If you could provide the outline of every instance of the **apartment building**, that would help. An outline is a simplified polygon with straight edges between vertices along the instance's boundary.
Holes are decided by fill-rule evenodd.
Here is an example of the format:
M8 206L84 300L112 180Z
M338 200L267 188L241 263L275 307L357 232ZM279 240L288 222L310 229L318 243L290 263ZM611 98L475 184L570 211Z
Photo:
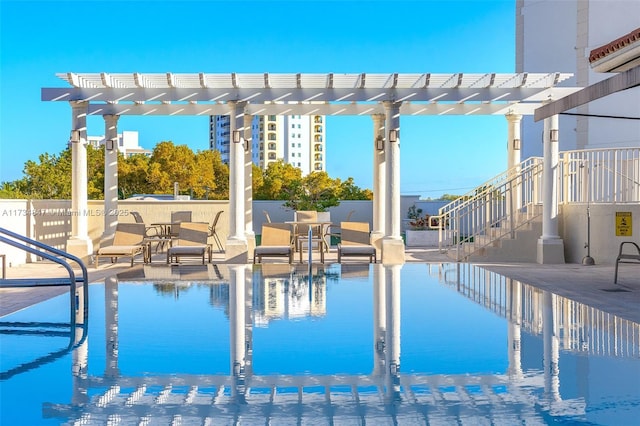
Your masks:
M516 72L571 72L575 75L563 85L585 87L615 75L609 72L598 72L589 65L590 52L637 29L640 24L640 2L624 0L599 1L595 0L516 0ZM636 87L589 103L559 116L559 136L560 150L602 149L640 146L640 101L640 88ZM522 118L522 158L542 155L542 121L534 123L532 115Z
M301 169L303 176L315 171L326 171L326 125L324 116L316 115L307 116L303 115L282 116L278 115L268 115L266 116L254 116L251 124L252 162L264 170L271 163L281 160ZM229 115L210 116L210 148L220 151L223 162L228 164L229 160L230 126Z
M144 148L139 145L139 135L137 131L124 131L118 134L117 142L115 141L114 147L127 158L135 154L142 154L146 156L151 156L152 151ZM87 136L87 143L93 146L94 148L98 148L103 145L107 144L104 134L99 136ZM113 142L109 141L110 145Z

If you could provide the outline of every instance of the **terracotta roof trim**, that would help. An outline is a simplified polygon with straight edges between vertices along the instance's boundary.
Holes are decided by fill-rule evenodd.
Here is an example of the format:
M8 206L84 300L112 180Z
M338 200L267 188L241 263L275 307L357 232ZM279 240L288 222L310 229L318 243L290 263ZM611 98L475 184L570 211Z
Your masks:
M589 63L594 62L607 56L625 47L640 41L640 27L627 34L607 44L592 50L589 56Z

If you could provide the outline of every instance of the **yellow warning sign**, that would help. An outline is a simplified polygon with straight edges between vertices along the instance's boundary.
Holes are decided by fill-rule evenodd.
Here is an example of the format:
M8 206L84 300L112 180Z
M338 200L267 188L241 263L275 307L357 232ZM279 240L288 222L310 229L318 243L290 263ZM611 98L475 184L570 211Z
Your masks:
M632 236L632 212L616 212L616 236Z

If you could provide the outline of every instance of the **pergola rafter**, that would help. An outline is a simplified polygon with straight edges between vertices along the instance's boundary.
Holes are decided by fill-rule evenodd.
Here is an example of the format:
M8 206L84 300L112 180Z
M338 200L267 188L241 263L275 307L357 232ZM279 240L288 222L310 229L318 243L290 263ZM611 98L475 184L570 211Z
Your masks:
M381 102L402 102L400 113L410 115L469 114L488 115L511 113L529 115L544 101L573 92L574 88L559 88L554 85L569 78L571 74L556 73L478 74L397 74L368 74L364 73L344 74L269 74L211 74L201 73L187 74L161 73L155 74L129 73L125 74L109 73L87 74L66 73L57 75L68 83L72 88L46 88L42 90L42 101L85 101L90 103L88 114L93 115L209 115L228 114L228 102L246 102L249 115L259 110L261 114L285 114L295 104L296 114L355 115L383 113ZM192 108L185 108L185 103L191 104Z

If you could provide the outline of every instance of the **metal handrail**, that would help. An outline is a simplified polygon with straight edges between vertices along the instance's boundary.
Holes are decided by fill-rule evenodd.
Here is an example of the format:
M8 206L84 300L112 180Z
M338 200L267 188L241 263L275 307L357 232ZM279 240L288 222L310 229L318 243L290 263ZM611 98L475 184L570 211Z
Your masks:
M87 337L88 329L88 271L82 260L70 254L3 228L0 229L0 241L61 265L69 274L69 281L40 279L36 278L23 280L17 279L0 279L0 287L31 287L55 285L70 285L70 311L69 332L43 332L30 330L36 327L58 328L67 325L47 322L24 323L18 322L0 322L1 327L12 327L19 330L2 330L2 334L10 334L19 335L23 334L53 336L69 335L69 342L66 347L5 371L0 372L0 380L6 380L18 374L28 371L55 360L63 356L83 344ZM83 300L82 323L78 324L76 317L78 302L76 298L78 281L83 283ZM76 275L68 261L76 262L81 270L83 276L76 279ZM76 331L79 327L82 333L78 338Z
M38 256L59 264L64 267L69 274L69 282L71 298L70 304L72 313L76 312L77 306L76 296L77 282L82 281L84 290L83 295L84 306L88 306L88 272L84 263L80 258L63 251L11 231L0 226L0 241ZM0 279L0 287L17 287L51 285L63 285L59 282L50 285L45 281L34 279L22 280ZM65 258L78 264L82 273L82 278L76 280L76 276L68 261L64 260ZM14 239L7 238L1 234L6 235ZM31 246L37 247L42 250L39 250Z
M514 236L516 230L524 226L540 215L538 208L541 204L541 189L542 157L531 157L443 207L439 209L438 215L431 218L438 221L440 251L446 251L455 247L457 261L468 257L482 248L507 235ZM595 149L560 152L559 165L559 191L558 202L564 204L585 202L626 203L640 201L640 147L627 148Z

